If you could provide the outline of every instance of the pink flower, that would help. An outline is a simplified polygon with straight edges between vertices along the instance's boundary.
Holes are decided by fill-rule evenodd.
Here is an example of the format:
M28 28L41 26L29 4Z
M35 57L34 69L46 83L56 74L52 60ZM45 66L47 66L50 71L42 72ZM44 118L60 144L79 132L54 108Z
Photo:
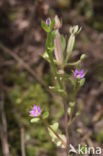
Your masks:
M41 110L40 106L38 106L34 105L32 110L30 112L30 116L35 117L39 116L41 114Z
M75 79L76 78L80 78L80 79L84 78L85 74L84 69L80 70L80 71L77 69L75 69L74 74Z

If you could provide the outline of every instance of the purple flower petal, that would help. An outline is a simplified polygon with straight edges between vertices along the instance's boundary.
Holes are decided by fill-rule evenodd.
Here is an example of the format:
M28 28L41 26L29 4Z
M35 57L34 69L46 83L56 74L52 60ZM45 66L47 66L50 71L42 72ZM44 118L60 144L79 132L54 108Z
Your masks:
M30 116L34 116L34 114L35 114L33 110L30 111Z
M85 69L80 70L80 71L77 69L75 69L74 74L75 79L76 78L80 78L80 79L84 78L85 75L84 70Z
M46 19L46 23L49 27L51 20L50 18L49 18Z
M76 68L74 72L74 77L77 77L78 73L78 70Z
M38 109L38 113L41 114L41 109L39 105Z
M34 105L32 110L30 112L30 116L36 117L40 115L41 113L41 109L39 105L39 107L35 105Z
M36 112L37 106L35 104L33 107L33 111L34 109Z

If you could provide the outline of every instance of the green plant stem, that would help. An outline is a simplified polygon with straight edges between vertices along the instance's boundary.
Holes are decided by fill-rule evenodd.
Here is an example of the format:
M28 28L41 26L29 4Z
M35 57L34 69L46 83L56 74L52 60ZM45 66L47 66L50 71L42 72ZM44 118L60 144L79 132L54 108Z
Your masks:
M64 103L64 107L65 119L65 126L66 140L66 155L68 156L69 148L69 132L68 119L67 107L67 103Z
M65 148L66 146L66 156L68 156L69 148L69 134L68 130L69 132L68 127L68 117L67 108L67 104L65 101L64 105L64 109L65 119L65 126L66 140L67 140L66 143ZM64 89L65 91L64 87L65 89L65 84L63 88L63 85L57 72L56 66L53 60L53 57L52 52L47 49L47 52L49 56L50 60L53 70L55 76L56 76L58 83L60 87L60 89ZM49 129L52 130L52 131L58 138L59 139L63 142L63 140L61 140L60 136L56 133L55 132L49 125ZM63 98L66 102L67 97L66 95L65 99L63 95ZM47 41L48 43L49 37L50 33L49 35L48 33Z
M75 103L76 99L76 97L78 90L77 82L76 80L76 84L74 88L74 89L73 102ZM72 121L73 110L74 112L75 105L74 103L74 106L72 106L70 117L70 125Z
M65 64L64 67L71 66L75 66L80 64L81 62L81 60L78 60L78 61L70 63Z
M68 122L69 124L68 114L67 109L68 111L68 96L66 93L66 97L63 97L64 103L63 101L64 108L65 122L65 127L66 141L66 156L68 156L69 150L69 127ZM64 81L63 83L63 87L66 92L66 85Z
M47 52L52 66L54 74L56 77L60 87L61 90L62 88L62 84L59 76L58 75L56 68L55 61L54 63L53 58L52 51L48 50L48 45L47 47ZM50 48L52 44L52 40L50 38L51 33L50 31L47 35L47 46L50 40L50 46L49 44Z
M60 87L62 90L62 84L59 76L58 76L55 64L52 58L52 54L48 52L50 57L50 59L53 69L53 71L56 77Z

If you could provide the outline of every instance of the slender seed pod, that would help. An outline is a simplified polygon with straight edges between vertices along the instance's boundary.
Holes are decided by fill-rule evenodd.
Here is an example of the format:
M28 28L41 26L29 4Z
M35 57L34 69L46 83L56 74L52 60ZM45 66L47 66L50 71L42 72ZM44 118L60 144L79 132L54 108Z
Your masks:
M55 22L54 29L60 29L62 27L62 23L57 15L56 15L54 19L55 19Z
M61 36L58 30L57 29L57 34L55 39L54 40L54 44L55 48L54 49L54 53L56 60L56 61L58 65L62 65L63 61L63 53L61 43Z
M70 34L71 34L68 40L67 49L67 55L65 63L66 61L67 63L69 59L73 50L73 49L75 42L75 35L76 37L77 33L78 35L81 30L82 29L78 27L78 25L71 27L70 28Z
M72 33L68 41L67 48L67 53L66 62L67 62L71 55L75 42L75 35L73 34Z

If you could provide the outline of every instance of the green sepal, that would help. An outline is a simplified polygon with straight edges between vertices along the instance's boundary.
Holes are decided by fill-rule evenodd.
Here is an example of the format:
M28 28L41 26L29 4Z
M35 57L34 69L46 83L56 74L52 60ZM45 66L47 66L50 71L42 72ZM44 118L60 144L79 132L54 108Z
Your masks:
M49 56L46 50L41 56L47 61L50 62Z
M42 20L41 25L45 32L46 31L48 34L51 30L50 27L46 25L45 21L43 21Z
M42 118L44 119L48 118L49 114L49 112L47 111L43 113Z
M79 86L82 87L83 86L85 82L85 78L81 79L79 81Z
M51 32L54 27L55 21L55 20L53 20L55 19L51 20L50 29Z

